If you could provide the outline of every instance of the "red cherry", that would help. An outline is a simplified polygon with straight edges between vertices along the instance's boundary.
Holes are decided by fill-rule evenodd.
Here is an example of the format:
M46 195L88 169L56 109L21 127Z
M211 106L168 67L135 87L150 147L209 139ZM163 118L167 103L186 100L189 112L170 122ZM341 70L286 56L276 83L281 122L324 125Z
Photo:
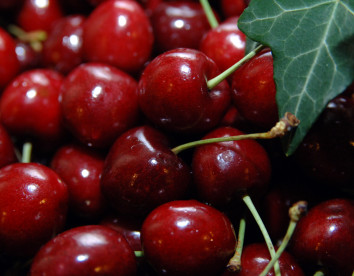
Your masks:
M309 210L306 216L299 221L292 237L291 251L295 257L305 264L320 265L333 270L333 272L343 275L349 275L353 272L354 266L354 255L350 253L354 252L354 241L353 237L354 229L354 201L349 199L331 199L318 204Z
M198 49L202 38L211 28L201 4L188 1L175 1L173 2L162 2L156 6L151 15L151 20L155 38L155 46L157 53L162 53L166 51L181 47L188 48Z
M191 275L195 276L202 275L218 275L226 266L234 251L236 239L233 227L229 220L224 214L209 206L201 203L195 200L181 200L166 203L158 207L150 213L144 221L141 232L144 255L148 262L152 265L159 275Z
M240 16L248 5L248 1L244 0L221 0L221 6L222 14L227 18L236 16Z
M47 0L43 1L29 0L25 0L17 16L17 23L23 30L28 31L33 31L38 30L49 31L53 23L64 15L62 11L58 0Z
M105 62L113 65L124 71L131 73L136 73L141 70L150 57L153 44L153 37L152 28L149 20L142 7L135 1L119 0L105 2L98 6L89 16L85 24L84 33L84 42L83 47L85 56L88 61Z
M15 50L16 48L16 44L14 40L5 30L0 27L0 46L1 44L0 51L0 92L18 73L20 69L20 64L17 57Z
M262 243L253 243L245 246L242 252L241 259L241 265L242 267L239 273L226 272L221 276L229 276L233 275L242 276L249 276L260 275L267 265L271 258L268 249L266 245ZM279 259L279 263L281 275L288 276L303 276L305 275L293 256L287 252L285 250ZM267 276L271 276L275 275L273 270L268 272Z
M17 157L15 153L15 148L10 136L5 128L0 124L0 168L1 168L12 163L14 163L18 161Z
M197 187L197 193L202 200L219 207L224 207L228 204L233 201L245 192L260 194L265 191L271 176L271 167L269 158L267 153L261 145L253 140L243 140L230 142L214 143L200 146L196 148L193 155L192 166L194 181ZM212 131L202 139L234 136L244 134L240 131L231 127L221 127Z
M236 107L245 119L256 126L268 129L274 125L278 120L278 111L275 96L276 92L275 83L273 77L273 60L271 51L267 49L259 53L248 62L239 68L233 75L232 88L232 97Z
M59 99L60 89L63 78L61 74L49 69L34 69L22 73L15 78L7 87L4 91L1 97L0 108L0 116L3 124L9 132L19 136L27 136L36 138L41 140L60 141L64 133L64 129L61 122L62 118L62 114L60 110Z
M0 169L0 250L7 255L18 256L31 256L46 242L54 235L63 228L66 218L68 195L67 187L54 171L43 165L35 163L15 163Z
M160 127L166 130L181 133L199 133L210 129L214 127L218 124L229 107L230 99L230 91L227 82L223 81L213 89L209 90L207 86L207 79L210 79L218 75L219 71L215 63L203 53L197 50L181 48L166 52L155 58L145 69L139 81L139 105L145 116L155 124Z
M133 251L123 236L117 232L107 227L96 225L87 225L70 229L56 236L42 247L33 260L29 276L42 275L54 276L75 275L96 275L119 276L132 276L136 275L136 261Z
M184 162L169 149L167 139L162 133L148 126L141 126L127 131L118 138L111 148L106 159L102 176L101 183L102 191L108 202L115 210L122 214L145 215L153 209L163 203L184 197L190 185L191 179L190 170Z
M200 43L199 49L203 52L209 57L216 63L221 71L224 71L233 65L238 61L244 57L245 53L246 40L246 36L238 29L237 25L238 17L231 17L216 27L210 30L203 38Z
M139 117L139 112L137 94L137 83L131 76L112 66L100 63L85 63L74 69L64 80L62 87L62 91L61 106L65 124L72 133L84 144L95 147L109 147L119 135L136 124Z
M68 185L69 197L69 211L76 215L76 216L88 219L95 219L104 212L105 204L100 188L100 180L104 162L104 157L91 149L89 149L74 145L66 145L58 149L51 161L51 167L61 178Z
M40 64L40 60L42 56L42 53L34 50L28 43L20 41L17 41L15 50L16 52L17 58L19 62L20 66L20 71L22 72L33 69L38 68Z
M70 15L57 20L53 25L46 39L43 44L42 55L42 62L45 67L49 67L55 69L64 74L68 73L82 62L83 58L83 27L85 18L81 15Z

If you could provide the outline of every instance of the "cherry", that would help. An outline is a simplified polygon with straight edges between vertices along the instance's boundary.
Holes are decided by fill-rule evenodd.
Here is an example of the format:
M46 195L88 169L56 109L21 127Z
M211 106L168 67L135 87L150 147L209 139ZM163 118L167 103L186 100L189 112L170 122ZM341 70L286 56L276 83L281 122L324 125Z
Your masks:
M20 71L22 72L40 67L40 62L42 55L42 53L37 51L33 49L29 43L23 42L19 39L16 44L16 48L15 49L18 61L19 61L20 67Z
M46 39L43 44L42 55L42 62L44 66L58 70L61 74L66 74L82 63L83 57L83 28L85 17L81 15L70 15L57 20L53 25Z
M163 204L151 212L144 221L142 226L141 233L144 255L147 260L157 272L160 275L217 275L222 272L234 251L236 239L233 227L230 221L224 214L210 206L206 205L195 200L178 200Z
M236 275L239 276L247 276L260 275L270 261L270 256L267 248L265 244L261 243L253 243L247 245L242 252L241 261L242 268L239 273L234 273L226 271L222 276ZM279 259L279 263L280 267L281 275L288 276L303 276L305 275L293 256L287 252L283 252ZM268 276L275 275L274 270L272 270L267 274Z
M192 166L194 182L197 187L197 192L200 199L218 207L225 207L239 196L247 192L249 193L260 194L265 191L270 180L271 172L271 167L269 158L267 153L259 143L253 140L243 140L241 141L235 141L209 144L200 146L196 148L193 155ZM240 131L231 127L220 127L205 135L203 139L234 136L244 134Z
M145 116L157 126L169 131L187 134L198 133L209 130L218 124L228 109L230 102L230 91L227 82L223 81L213 89L209 90L207 86L207 79L210 79L218 75L219 71L215 63L202 52L192 49L180 48L163 53L155 58L144 70L139 82L139 89L138 94L140 107Z
M83 47L86 60L98 62L105 62L113 65L124 71L131 73L136 73L140 71L148 60L152 51L154 37L150 22L142 7L135 1L119 0L107 1L96 7L87 19L84 29L84 40Z
M198 49L202 38L211 28L200 3L197 3L189 1L176 1L172 2L162 2L156 6L151 15L151 20L155 38L155 49L158 54L162 53L166 51L181 47L188 48Z
M109 147L119 135L136 124L139 118L139 112L137 95L136 91L137 87L137 82L129 75L113 66L101 63L84 63L73 70L64 80L61 88L62 94L60 103L63 114L64 123L73 134L83 143L89 146L96 147Z
M250 1L242 0L221 0L221 8L223 16L227 18L231 17L240 16L244 10L248 5L248 2Z
M183 198L186 194L191 182L190 168L183 161L170 150L166 136L153 128L148 126L141 126L129 130L122 134L115 142L111 148L106 158L101 181L101 185L102 191L108 202L112 206L114 210L122 214L141 216L146 214L156 207L163 203L173 200Z
M104 162L104 156L93 150L76 145L71 144L60 147L56 152L51 161L51 167L61 178L68 185L69 197L69 211L76 216L87 219L93 220L103 214L105 209L105 203L100 188L100 180Z
M0 10L10 11L15 9L15 8L19 7L23 4L23 0L3 0L1 1L0 2Z
M25 0L17 16L17 24L24 30L28 32L33 31L40 30L48 32L54 22L63 16L63 12L60 5L59 1L57 0L35 1L37 0Z
M62 118L59 102L60 89L63 79L62 75L50 69L33 69L24 72L11 81L1 96L0 109L0 115L2 123L9 132L15 135L20 136L32 137L42 141L49 140L49 142L59 141L62 139L65 132L61 122Z
M275 83L273 77L273 59L270 49L265 49L259 53L248 62L240 67L234 74L232 84L232 96L235 106L246 120L255 125L262 128L270 128L278 119L278 111L275 96L276 92Z
M354 252L354 242L353 238L354 228L354 201L349 199L341 198L335 198L319 203L308 211L307 215L300 220L292 237L291 244L291 251L295 257L299 259L300 263L305 264L320 265L333 270L333 274L344 275L349 275L353 272L354 256L351 252Z
M17 58L16 51L16 44L14 39L10 35L7 31L0 27L0 45L1 43L0 52L0 93L4 87L19 73L20 69L20 64Z
M18 161L17 157L15 153L15 148L12 140L6 129L0 124L0 168L1 168L7 165L14 163Z
M35 256L31 265L30 276L41 275L55 276L74 275L95 275L128 276L136 275L136 261L133 251L124 237L117 232L107 227L96 225L87 225L76 227L68 230L60 234L45 244Z
M226 70L238 61L245 56L246 36L238 29L237 25L238 17L231 17L220 24L216 27L210 30L202 39L200 43L199 49L203 52L215 62L218 66L221 71Z
M43 165L36 163L15 163L6 166L0 169L0 249L2 253L12 256L22 256L26 257L31 256L46 242L63 228L66 218L68 195L67 185L62 181L54 171Z

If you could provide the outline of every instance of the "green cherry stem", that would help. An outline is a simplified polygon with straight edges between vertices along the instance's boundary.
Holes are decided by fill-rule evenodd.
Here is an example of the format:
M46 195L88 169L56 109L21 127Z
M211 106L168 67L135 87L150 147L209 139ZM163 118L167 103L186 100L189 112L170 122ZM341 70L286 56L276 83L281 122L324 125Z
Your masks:
M267 132L259 133L254 133L235 136L223 137L200 140L195 141L183 144L172 149L172 150L177 156L181 151L198 146L208 144L220 142L235 141L243 140L248 139L271 139L284 136L286 133L295 127L299 124L299 120L292 114L287 112L282 119L280 119L277 123L272 129Z
M241 270L241 259L244 241L245 232L246 226L246 220L243 218L241 218L239 226L238 239L236 246L235 252L233 256L229 261L228 266L227 264L227 269L232 272L237 272Z
M273 256L271 260L267 265L266 267L259 276L266 276L271 269L279 258L287 246L296 227L297 223L300 219L307 211L307 202L303 201L300 201L296 203L289 209L290 222L286 233L283 239L281 244L276 252L275 256Z
M320 271L316 271L313 276L325 276L325 273L323 271L319 270ZM354 271L352 275L353 276L354 276Z
M211 90L237 70L237 69L248 61L253 57L265 47L264 45L260 45L246 55L240 60L233 65L217 76L207 81L207 86L209 90Z
M139 258L144 257L144 252L142 251L134 251L135 256Z
M32 145L32 143L28 142L27 142L23 144L22 152L22 156L21 161L23 163L27 163L31 162Z
M9 25L8 27L8 31L15 36L21 41L24 42L29 43L32 48L36 51L41 51L42 47L42 42L46 40L47 38L47 34L46 32L41 30L29 32L27 32L15 25Z
M219 24L217 19L214 14L212 9L208 1L209 0L200 0L200 4L201 4L203 8L209 23L212 28L214 28L218 26Z
M249 195L245 194L242 198L244 202L250 211L254 218L263 236L267 246L272 259L275 258L276 253L273 244L266 228L261 218L252 201ZM275 274L276 276L280 276L281 274L278 260L275 261L274 268Z

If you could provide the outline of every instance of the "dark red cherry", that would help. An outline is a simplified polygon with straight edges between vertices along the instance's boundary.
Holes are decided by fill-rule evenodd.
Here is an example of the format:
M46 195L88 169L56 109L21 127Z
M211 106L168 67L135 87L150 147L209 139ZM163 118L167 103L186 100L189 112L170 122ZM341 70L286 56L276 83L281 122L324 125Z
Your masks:
M31 256L46 242L61 230L65 223L68 204L68 191L66 185L53 170L43 165L35 163L14 163L0 169L0 251L6 255L15 256Z
M230 91L227 81L222 82L210 91L207 86L207 80L211 79L219 74L219 70L214 62L203 53L197 50L183 48L179 48L164 53L155 58L145 69L139 81L139 105L145 116L155 124L160 127L168 131L188 134L193 133L199 133L210 129L216 126L220 121L228 109L230 102Z
M267 153L261 145L254 140L243 140L230 142L214 143L200 146L196 148L193 155L192 166L194 181L197 187L197 192L200 199L218 207L224 207L244 193L248 192L252 194L261 194L267 189L271 174L271 167L269 158ZM219 127L208 134L202 139L221 137L237 136L244 133L232 127Z
M39 52L33 49L30 44L18 40L16 44L16 48L15 49L18 61L19 61L20 67L20 71L22 72L33 69L38 68L40 65L41 56L42 56L41 52Z
M9 11L15 10L15 9L19 7L23 4L23 0L3 0L1 1L0 2L0 10Z
M221 9L223 16L227 18L236 16L240 16L244 10L248 5L248 2L250 1L244 0L221 0Z
M101 183L102 190L109 204L117 211L122 214L145 215L154 208L166 202L184 197L190 185L191 179L190 170L184 162L170 150L167 138L160 132L148 126L142 126L129 130L120 136L115 142L111 148L106 159L102 176Z
M76 68L65 78L62 86L61 109L63 113L64 123L73 134L84 144L95 147L109 147L119 135L136 124L139 117L139 111L137 95L137 82L131 76L116 68L110 65L99 63L85 63Z
M63 13L60 6L60 2L57 0L46 0L42 1L34 0L25 0L17 16L17 23L23 30L28 31L33 31L38 30L49 31L53 23L54 22L63 16Z
M203 52L215 62L218 66L221 71L224 71L230 67L245 56L245 52L246 40L246 36L238 29L237 25L238 17L231 17L216 27L210 30L202 39L200 43L199 49Z
M270 261L270 255L268 249L266 245L262 243L253 243L245 246L242 252L241 259L241 271L238 273L226 272L221 276L229 276L233 275L242 276L249 276L260 275ZM288 252L284 251L279 259L279 264L281 275L288 276L303 276L305 275L301 268L294 257L290 254ZM267 276L271 276L275 275L274 271L273 269L268 272Z
M275 83L273 77L273 60L271 51L267 48L259 53L248 62L239 68L233 75L232 88L232 96L234 104L244 118L251 123L259 127L268 129L274 125L278 120L278 111L275 96L276 92Z
M166 203L158 207L150 213L144 221L141 232L144 255L147 261L152 265L159 275L191 275L195 276L202 275L218 275L226 266L234 251L236 239L233 227L230 221L224 214L210 206L201 203L195 200L181 200Z
M131 73L136 73L141 70L150 57L153 45L153 34L150 22L142 7L135 1L119 0L105 2L98 6L96 8L87 19L84 30L84 42L83 46L85 58L89 61L101 62L105 62L115 66L124 71Z
M354 232L354 200L339 198L337 199L331 199L318 204L309 210L306 216L301 219L297 225L291 241L291 251L296 258L303 264L320 265L333 270L333 275L351 275L354 269L354 244L353 234Z
M0 168L1 168L12 163L14 163L18 161L17 157L15 153L15 149L14 144L9 134L5 128L0 124Z
M82 62L83 58L83 28L85 17L81 15L70 15L57 20L53 25L46 39L43 44L42 54L42 60L43 66L55 69L63 74L67 74L68 73Z
M1 96L0 109L0 115L2 123L10 133L14 134L20 137L22 136L33 137L40 140L60 141L64 133L64 129L62 125L62 114L60 110L59 99L60 89L63 79L62 75L55 71L48 69L35 69L26 71L16 77L7 87Z
M211 28L204 11L200 3L196 3L189 1L175 1L173 2L162 2L156 6L151 15L151 20L155 38L155 49L158 53L162 53L166 51L181 47L188 48L198 49L202 38Z
M95 151L76 145L66 145L57 150L51 161L51 167L61 178L68 185L69 197L69 211L76 216L88 219L94 219L101 215L105 209L105 204L100 187L100 181L104 160L104 156Z
M52 276L77 275L83 275L132 276L136 275L136 262L133 250L123 236L117 232L107 227L96 225L87 225L70 229L58 235L44 245L34 258L30 270L29 276L45 275Z
M19 73L20 69L20 64L17 58L16 51L15 52L16 46L15 40L11 37L9 33L0 27L0 46L1 44L0 51L0 91Z

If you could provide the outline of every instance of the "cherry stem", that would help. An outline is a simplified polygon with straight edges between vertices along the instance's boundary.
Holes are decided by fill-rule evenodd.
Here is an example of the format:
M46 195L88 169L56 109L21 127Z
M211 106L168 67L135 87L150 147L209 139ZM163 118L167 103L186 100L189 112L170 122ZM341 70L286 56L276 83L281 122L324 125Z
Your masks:
M243 218L241 218L239 226L238 239L236 246L235 252L233 256L229 261L228 266L227 264L227 269L232 272L237 272L241 270L241 258L243 247L245 232L246 224L246 220Z
M313 276L325 276L325 273L323 271L319 270L318 272L317 270ZM354 271L352 275L353 276L354 276Z
M139 258L144 257L144 252L142 251L134 251L135 256Z
M217 19L208 1L209 0L200 0L200 4L201 4L203 8L209 23L212 28L214 28L218 26L219 24Z
M217 86L217 85L228 77L233 73L240 67L247 62L252 58L265 47L264 45L260 45L251 51L240 60L233 65L217 76L207 81L207 86L209 90L211 90Z
M299 124L299 120L291 113L287 112L284 117L280 119L272 129L267 132L246 134L234 136L222 137L214 138L199 140L183 144L172 149L172 151L177 155L182 151L191 148L202 145L214 143L232 141L236 141L248 139L272 139L277 137L281 137L291 130Z
M287 246L296 227L297 223L300 219L307 211L307 202L303 201L300 201L296 203L289 209L290 222L286 233L283 239L281 244L276 252L275 256L273 256L271 260L267 265L266 267L259 276L266 276L271 269L279 258Z
M41 30L29 32L27 32L15 25L9 25L8 27L8 31L15 36L21 41L27 43L29 43L32 48L36 51L41 51L42 47L42 43L41 42L45 41L47 38L47 34L46 32Z
M272 259L275 258L276 253L273 244L266 228L261 218L252 201L249 195L245 194L242 198L244 202L250 211L254 218L264 238L270 254ZM276 276L280 276L281 274L278 260L275 261L274 268L275 274Z
M23 144L22 152L22 156L21 161L23 163L30 163L31 161L32 145L32 143L28 142L27 142Z

